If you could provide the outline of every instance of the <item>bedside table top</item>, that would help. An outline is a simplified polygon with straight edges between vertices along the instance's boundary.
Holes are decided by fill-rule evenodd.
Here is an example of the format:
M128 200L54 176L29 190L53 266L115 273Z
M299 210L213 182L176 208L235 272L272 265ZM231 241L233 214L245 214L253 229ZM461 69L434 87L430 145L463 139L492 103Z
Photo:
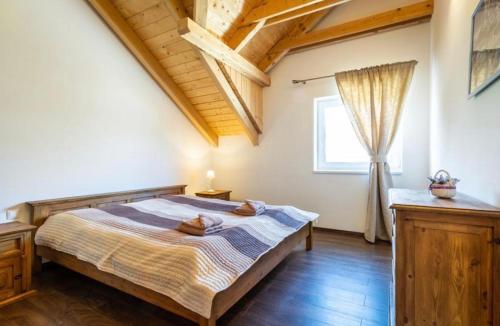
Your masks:
M206 190L208 191L202 191L194 193L197 195L211 195L215 196L224 194L231 193L231 191L229 190L216 190L210 191Z
M31 231L37 228L35 226L28 224L15 221L14 222L2 223L0 225L0 236L8 235L23 232Z

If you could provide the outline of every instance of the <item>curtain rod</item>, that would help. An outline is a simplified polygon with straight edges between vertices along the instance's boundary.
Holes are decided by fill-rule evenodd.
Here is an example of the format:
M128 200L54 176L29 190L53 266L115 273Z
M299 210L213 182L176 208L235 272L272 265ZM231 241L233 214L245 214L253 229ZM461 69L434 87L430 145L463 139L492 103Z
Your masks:
M335 77L335 74L330 74L332 75L328 75L311 78L298 80L292 80L292 83L295 84L300 84L298 83L306 84L307 81L317 80L320 79L331 78Z
M324 79L328 78L332 78L336 76L336 74L331 74L329 75L321 76L312 78L296 80L292 80L292 83L295 84L300 84L298 83L306 84L306 82L314 80ZM395 63L382 65L382 66L399 64L404 63L416 62L415 63L415 64L419 63L415 60L410 60L412 61L402 62L397 62ZM381 66L372 66L374 67L364 68L362 69L367 69L372 68L379 67Z

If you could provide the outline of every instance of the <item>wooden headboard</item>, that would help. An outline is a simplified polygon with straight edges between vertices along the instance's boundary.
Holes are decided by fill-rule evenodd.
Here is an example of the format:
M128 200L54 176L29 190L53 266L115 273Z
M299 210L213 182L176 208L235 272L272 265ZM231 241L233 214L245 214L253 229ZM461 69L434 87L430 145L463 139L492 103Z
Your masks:
M165 196L185 193L186 185L176 185L171 186L145 189L110 193L82 196L27 202L31 209L31 214L30 223L36 226L41 226L49 216L66 211L81 208L85 208L100 207L111 204L117 204L135 202L153 198L160 198Z

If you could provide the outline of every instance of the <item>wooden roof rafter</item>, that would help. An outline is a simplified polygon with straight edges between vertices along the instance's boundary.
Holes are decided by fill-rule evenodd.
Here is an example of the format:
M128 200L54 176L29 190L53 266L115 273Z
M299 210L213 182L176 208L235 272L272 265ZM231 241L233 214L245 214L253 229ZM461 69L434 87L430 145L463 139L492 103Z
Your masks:
M290 51L286 49L277 50L282 44L290 40L305 34L310 31L320 23L322 19L328 15L331 9L327 10L318 11L300 18L300 20L291 28L289 32L285 35L271 48L263 59L258 63L258 67L263 71L267 73Z
M254 146L259 144L259 138L258 134L262 132L250 117L252 116L245 104L241 99L238 92L232 84L223 66L212 57L200 51L201 53L202 60L212 76L225 99L231 106L235 112L241 124L243 125L245 133Z
M244 132L254 145L258 145L258 133L262 131L254 127L254 126L243 104L234 90L231 86L227 76L223 73L222 69L215 59L199 49L193 46L198 51L201 60L209 72L210 75L219 89L225 100L232 108L243 127ZM206 26L207 12L203 12L208 9L207 1L203 0L196 0L194 4L194 17ZM179 3L175 0L162 0L169 3L168 8L170 8L172 14L178 23L184 19L188 18L187 11L181 6L171 4L174 3Z
M232 49L226 44L207 30L189 18L187 17L179 21L178 28L178 32L184 39L205 52L209 54L216 59L232 67L261 85L262 86L270 86L270 78L256 66Z
M275 16L266 20L263 28L275 25L276 24L282 23L286 21L305 16L310 14L337 6L346 3L352 0L324 0L317 3L310 4L306 6Z
M199 49L200 56L204 64L221 92L224 96L226 102L230 104L243 127L245 133L254 145L258 145L259 138L257 134L262 132L253 122L250 118L252 115L245 107L245 103L240 98L231 83L231 79L225 73L223 65L219 64L215 58L207 54L201 49ZM207 0L195 0L194 5L194 18L197 23L201 24L201 27L206 28L208 12L208 4ZM179 17L179 26L183 26L181 21L188 18L185 16L183 17Z
M428 21L432 15L433 9L433 0L428 0L409 5L359 19L317 30L312 31L319 22L329 11L319 11L302 17L302 19L268 51L265 57L259 61L258 66L261 70L267 73L288 53L293 50L349 38L409 24ZM319 7L327 4L328 0L323 1L310 6L311 7ZM293 11L288 14L293 15Z
M238 27L235 33L232 38L227 41L227 45L231 48L235 50L236 52L240 52L251 40L265 25L266 21L262 19L262 21L248 25L244 26Z
M245 16L242 20L240 25L243 26L247 25L272 18L279 15L285 14L291 11L299 9L313 4L318 3L325 0L264 0L256 7Z
M228 46L238 52L247 45L250 41L261 29L314 13L320 11L345 3L352 0L322 0L318 1L265 1L251 11L244 17L240 21L233 36L227 42ZM255 15L259 15L260 18L256 21L248 23L250 21L254 20ZM204 3L209 0L203 0Z
M431 17L433 12L433 0L427 0L421 2L401 7L391 10L341 24L328 27L285 40L275 47L271 52L276 51L291 50L320 44L325 42L329 42L369 33L377 32L381 30L424 21L428 21Z

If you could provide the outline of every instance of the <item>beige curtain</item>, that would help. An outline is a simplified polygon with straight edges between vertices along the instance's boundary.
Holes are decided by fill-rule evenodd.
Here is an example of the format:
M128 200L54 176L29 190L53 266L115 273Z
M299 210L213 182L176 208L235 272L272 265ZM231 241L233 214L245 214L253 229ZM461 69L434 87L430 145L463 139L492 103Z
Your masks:
M358 70L336 73L336 80L340 94L350 116L352 124L360 140L371 157L371 161L369 173L370 178L368 203L364 234L367 241L374 242L376 238L390 240L392 224L391 213L387 205L387 198L388 190L392 185L392 178L386 156L390 149L398 128L403 107L403 103L412 78L416 61L410 61L367 68Z

